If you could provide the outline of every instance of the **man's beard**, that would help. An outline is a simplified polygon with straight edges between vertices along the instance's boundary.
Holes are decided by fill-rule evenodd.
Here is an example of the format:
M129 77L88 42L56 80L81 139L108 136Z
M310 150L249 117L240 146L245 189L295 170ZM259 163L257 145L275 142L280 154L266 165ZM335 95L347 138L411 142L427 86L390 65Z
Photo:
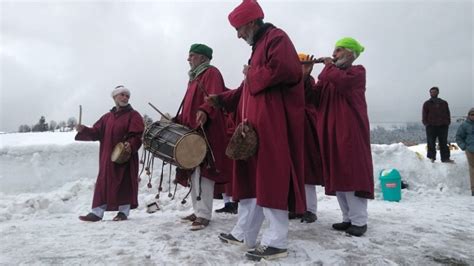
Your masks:
M342 68L347 67L349 65L350 61L351 58L347 55L346 55L341 58L338 59L333 63L337 66L335 67Z
M128 102L126 102L116 101L116 105L119 107L126 107L128 104Z
M245 37L245 41L251 46L253 46L254 43L255 31L251 29L249 29L247 36L250 36L246 38Z

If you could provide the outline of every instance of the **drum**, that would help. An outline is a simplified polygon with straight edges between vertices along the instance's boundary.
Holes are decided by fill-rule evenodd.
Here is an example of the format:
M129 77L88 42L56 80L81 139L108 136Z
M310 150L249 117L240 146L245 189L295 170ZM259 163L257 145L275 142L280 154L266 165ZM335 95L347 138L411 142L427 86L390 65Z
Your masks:
M131 153L127 152L125 148L124 147L124 143L122 142L120 142L115 145L113 150L111 154L111 161L116 163L121 164L126 162L130 159Z
M144 149L152 153L154 156L159 158L180 168L187 169L191 169L196 167L202 163L206 155L207 149L206 142L203 137L194 131L184 126L170 122L157 121L155 122L145 129L143 140Z

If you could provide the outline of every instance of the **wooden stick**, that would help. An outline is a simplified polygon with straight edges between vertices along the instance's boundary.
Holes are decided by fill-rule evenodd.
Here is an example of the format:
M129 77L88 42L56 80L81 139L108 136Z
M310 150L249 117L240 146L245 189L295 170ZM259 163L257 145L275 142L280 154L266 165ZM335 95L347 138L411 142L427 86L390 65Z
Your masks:
M164 115L161 111L152 104L149 102L148 104L163 117L169 121L172 121L167 117L169 116Z
M79 105L79 116L78 125L81 125L82 123L82 105Z

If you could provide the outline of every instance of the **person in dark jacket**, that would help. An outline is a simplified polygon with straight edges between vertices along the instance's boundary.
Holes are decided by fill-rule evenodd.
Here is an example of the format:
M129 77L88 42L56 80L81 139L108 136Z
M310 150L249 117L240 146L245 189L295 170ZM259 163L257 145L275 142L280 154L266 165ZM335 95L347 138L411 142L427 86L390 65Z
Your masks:
M139 166L138 151L142 143L141 139L144 128L144 124L142 116L129 105L130 91L122 85L117 87L110 93L116 105L110 111L102 116L91 128L80 124L76 126L77 134L74 140L83 141L100 141L99 166L99 172L95 186L91 212L84 216L79 217L80 221L95 222L102 220L105 211L118 211L117 215L112 220L117 221L126 220L131 209L135 209L138 205L138 172ZM111 161L111 155L115 146L118 142L123 142L125 150L131 154L130 159L124 163L116 163Z
M448 104L445 100L438 98L439 91L439 87L433 87L429 90L431 98L423 104L422 115L422 121L426 128L427 142L428 149L427 156L433 163L436 159L436 139L438 139L441 157L441 161L445 163L453 163L454 161L450 159L450 153L447 142L449 125L450 125L450 112Z
M471 191L472 196L474 196L474 108L471 108L469 112L466 120L460 126L457 131L456 137L456 141L458 145L461 150L465 151L467 157L469 168Z

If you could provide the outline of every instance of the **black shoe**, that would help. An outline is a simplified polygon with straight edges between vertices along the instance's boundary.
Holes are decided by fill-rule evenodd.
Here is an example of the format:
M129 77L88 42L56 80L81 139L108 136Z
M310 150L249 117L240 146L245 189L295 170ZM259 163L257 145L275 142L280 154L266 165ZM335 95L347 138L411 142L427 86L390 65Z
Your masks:
M339 231L344 231L348 229L351 225L351 222L343 222L341 223L336 223L332 225L332 228Z
M259 260L264 259L268 260L280 258L287 257L288 255L287 249L280 249L272 247L266 246L258 246L256 249L249 251L245 254L248 259L256 261L261 261Z
M123 221L128 219L126 215L124 213L120 212L118 212L116 216L113 219L113 221Z
M359 237L363 235L367 230L367 225L359 226L351 225L345 232L350 235Z
M232 244L238 245L243 244L243 240L241 241L237 239L231 234L229 233L230 234L221 233L218 237L222 242Z
M236 202L227 202L223 208L215 210L216 213L226 213L237 214L238 210L238 203Z
M102 218L92 213L88 213L87 215L83 216L79 216L79 219L83 221L90 222L94 222L101 221L102 219Z
M310 223L312 223L316 221L317 219L317 215L309 211L305 211L305 212L302 217L301 220L301 222Z
M303 214L297 214L294 212L289 212L288 215L289 220L295 219L299 219L303 217Z
M450 159L446 159L448 160L443 160L442 163L455 163L454 160Z
M474 196L474 191L472 191L472 196Z

